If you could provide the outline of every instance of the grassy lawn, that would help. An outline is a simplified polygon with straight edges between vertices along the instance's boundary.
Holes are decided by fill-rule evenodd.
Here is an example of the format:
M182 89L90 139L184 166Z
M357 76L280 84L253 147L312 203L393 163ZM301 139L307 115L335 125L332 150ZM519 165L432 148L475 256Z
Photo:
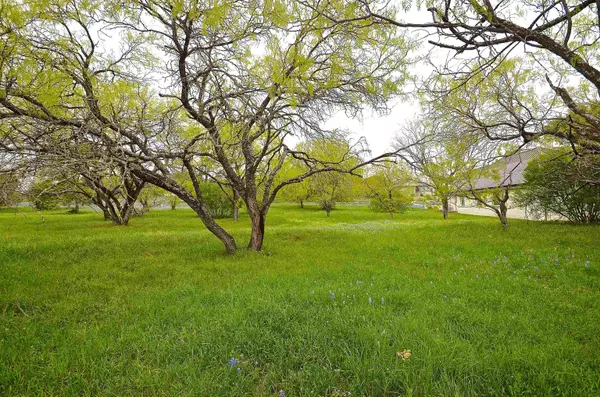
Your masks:
M412 210L393 219L363 207L341 207L328 218L315 208L278 205L269 213L264 253L225 255L219 241L210 235L190 210L156 211L132 220L130 227L114 227L93 212L70 216L59 212L37 213L0 213L0 395L263 396L322 396L371 395L456 396L508 395L545 396L600 396L600 227L511 220L510 230L502 231L496 218L455 215L445 222L436 211ZM242 216L242 221L222 220L243 246L249 235L249 223ZM409 349L413 354L405 360L396 353Z

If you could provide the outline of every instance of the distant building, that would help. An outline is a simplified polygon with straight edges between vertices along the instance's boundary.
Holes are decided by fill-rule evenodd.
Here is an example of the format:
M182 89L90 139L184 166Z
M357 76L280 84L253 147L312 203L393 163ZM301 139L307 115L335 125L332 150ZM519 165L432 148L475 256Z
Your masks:
M488 176L483 176L474 182L473 187L478 190L492 189L502 187L506 187L513 191L521 186L524 182L524 172L529 162L540 154L542 148L533 148L535 149L524 150L512 155L505 157L486 167L481 171L493 171L494 177ZM488 208L486 208L476 201L456 194L451 200L452 205L457 212L469 214L495 216L494 212ZM527 209L518 207L511 198L507 203L508 207L508 217L528 219ZM493 206L495 203L490 202Z

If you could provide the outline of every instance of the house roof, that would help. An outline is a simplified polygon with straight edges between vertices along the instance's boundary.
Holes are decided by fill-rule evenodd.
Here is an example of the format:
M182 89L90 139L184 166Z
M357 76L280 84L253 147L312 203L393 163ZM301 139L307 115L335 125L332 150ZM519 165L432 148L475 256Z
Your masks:
M495 177L488 176L484 176L475 181L474 187L476 190L503 187L518 186L524 182L524 172L529 162L540 154L542 148L533 148L535 149L524 150L512 155L505 157L491 165L487 167L482 168L483 172L491 169L495 170Z

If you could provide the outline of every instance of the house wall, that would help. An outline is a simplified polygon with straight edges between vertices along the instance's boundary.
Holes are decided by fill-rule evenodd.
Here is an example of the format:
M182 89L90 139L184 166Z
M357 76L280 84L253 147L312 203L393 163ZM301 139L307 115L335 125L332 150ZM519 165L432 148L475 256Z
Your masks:
M475 200L462 197L455 196L451 198L451 202L457 212L464 214L484 216L497 216L493 210L484 206ZM524 208L517 205L512 198L509 198L507 205L508 209L507 213L507 217L513 219L542 220L561 220L561 217L553 214L549 214L543 219L539 219L534 216Z

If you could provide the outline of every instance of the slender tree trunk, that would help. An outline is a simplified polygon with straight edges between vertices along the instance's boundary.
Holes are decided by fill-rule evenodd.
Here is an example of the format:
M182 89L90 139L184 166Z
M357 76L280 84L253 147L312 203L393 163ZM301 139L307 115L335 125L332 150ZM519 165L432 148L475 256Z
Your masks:
M111 207L109 207L109 213L110 219L115 226L119 226L123 225L123 221L119 215L119 212L113 208Z
M80 209L79 203L76 200L75 205L75 207L73 211L73 213L78 214Z
M174 182L159 177L151 173L138 170L137 175L142 179L166 190L174 194L187 204L194 210L208 230L220 240L228 253L234 253L237 249L237 245L234 238L213 219L201 198L196 198Z
M102 210L104 218L104 221L108 221L112 218L107 206L104 200L102 199L102 195L98 192L96 192L96 196L94 199L92 196L92 202L95 204Z
M508 189L507 189L505 190L504 190L502 195L499 200L499 218L504 229L508 228L507 210L508 212L507 203L509 196Z
M501 203L500 206L499 217L501 224L504 229L508 228L508 223L506 207L505 205Z
M251 239L248 245L248 248L255 251L261 251L263 245L265 230L265 218L263 214L258 214L256 218L251 217L252 221Z
M251 237L248 246L249 249L256 251L261 251L263 245L265 228L265 214L260 208L257 201L252 197L247 197L246 204L247 210L250 217L252 227L251 228Z
M224 229L219 225L216 222L209 214L208 210L203 204L196 201L186 200L186 198L181 197L196 213L200 218L209 231L215 235L223 244L225 248L228 253L234 253L237 249L237 245L234 238Z
M130 205L125 205L123 209L122 209L120 213L120 217L118 217L118 224L122 226L127 226L132 215L134 211L134 205L135 201Z
M442 200L443 218L447 220L448 218L449 207L448 198L445 198L443 199Z
M300 200L300 206L302 210L304 207L304 205L303 200Z
M331 217L330 216L331 209L330 208L326 208L326 211L327 217Z
M233 198L233 217L234 221L238 221L239 219L239 210L238 203L239 197L236 191L234 189Z

